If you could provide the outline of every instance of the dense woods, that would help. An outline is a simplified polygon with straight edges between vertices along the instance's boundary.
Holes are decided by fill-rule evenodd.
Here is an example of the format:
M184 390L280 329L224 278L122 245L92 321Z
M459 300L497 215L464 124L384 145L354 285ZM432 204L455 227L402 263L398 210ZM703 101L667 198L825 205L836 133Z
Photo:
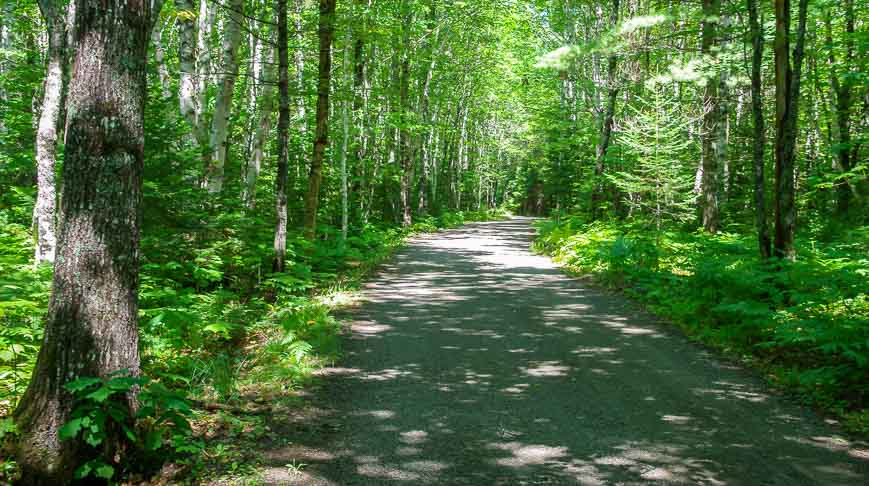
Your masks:
M244 444L224 448L224 457L202 454L204 431L218 428L265 433L255 413L227 425L216 404L241 407L258 399L281 401L305 383L313 370L338 356L340 326L329 313L337 300L408 235L510 212L551 218L541 225L537 246L570 268L597 275L699 338L750 360L813 404L843 416L854 430L869 430L869 327L866 133L869 117L867 5L859 1L715 0L688 2L637 0L399 0L181 0L125 2L27 0L0 5L0 440L5 442L0 480L18 478L26 484L61 484L76 476L108 479L153 474L165 460L186 464L188 474L219 477L246 460Z

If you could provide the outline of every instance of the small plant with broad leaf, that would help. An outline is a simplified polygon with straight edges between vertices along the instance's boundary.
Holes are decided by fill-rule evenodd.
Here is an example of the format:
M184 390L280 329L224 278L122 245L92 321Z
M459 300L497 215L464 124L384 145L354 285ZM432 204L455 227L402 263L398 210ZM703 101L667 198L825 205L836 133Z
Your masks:
M70 419L60 430L60 439L65 440L80 439L90 450L89 459L74 472L77 479L94 478L109 480L129 471L134 467L144 468L162 463L166 456L178 456L197 452L202 447L193 439L189 421L192 411L186 399L157 382L141 377L134 377L117 374L107 378L85 377L70 382L65 386L74 396L74 408ZM115 443L115 438L119 435L123 438L122 443ZM131 400L135 400L137 410L130 407ZM116 461L121 456L132 460Z

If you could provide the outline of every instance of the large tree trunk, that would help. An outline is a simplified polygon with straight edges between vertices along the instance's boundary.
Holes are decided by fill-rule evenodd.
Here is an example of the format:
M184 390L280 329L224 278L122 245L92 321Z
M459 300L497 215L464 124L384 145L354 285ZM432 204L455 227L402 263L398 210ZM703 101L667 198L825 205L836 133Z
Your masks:
M758 15L757 0L747 0L751 38L753 47L752 54L751 83L751 103L752 107L754 140L753 149L754 185L754 195L756 222L759 250L762 258L769 258L771 254L771 242L768 228L766 212L765 177L765 164L764 160L765 144L765 133L762 91L762 61L764 40Z
M618 91L616 83L617 57L614 53L608 57L608 71L607 75L608 93L606 104L601 122L600 135L596 149L595 176L595 184L592 195L592 219L599 219L604 193L604 181L605 163L612 132L615 108ZM620 0L613 0L611 16L613 29L618 23Z
M227 9L229 13L224 32L224 38L222 44L222 52L223 71L220 92L215 102L215 108L213 114L209 147L212 152L210 156L206 158L206 181L205 186L210 193L218 193L222 191L225 167L228 149L228 124L236 81L238 76L238 50L241 40L240 29L243 16L244 0L231 0Z
M37 241L35 256L35 263L53 262L55 258L56 241L55 226L56 198L55 170L59 122L64 86L64 67L66 62L67 34L67 17L74 14L74 6L63 9L58 5L48 0L40 0L39 6L46 23L48 38L48 63L44 86L44 93L41 112L38 124L36 140L37 197L34 209L34 220L36 224Z
M800 81L805 35L807 6L808 0L800 0L799 9L799 24L796 44L793 55L793 68L790 61L791 54L789 45L790 23L790 0L775 0L776 33L775 42L776 121L776 134L775 153L776 157L775 176L775 226L774 253L778 258L795 259L794 239L796 219L795 192L795 174L794 167Z
M717 138L719 129L721 110L718 90L719 82L717 76L706 80L703 97L702 159L701 193L700 197L702 209L702 223L705 230L710 233L717 232L719 224L718 184L718 172L719 152L720 148L716 146L719 142ZM703 0L702 53L711 63L717 55L714 49L716 42L716 28L720 18L720 0Z
M319 207L319 195L322 178L322 168L325 152L328 142L329 99L331 75L331 47L334 28L334 19L336 0L319 0L319 61L318 94L315 137L313 155L310 168L308 189L305 199L305 226L306 236L313 240L316 234L317 215Z
M278 0L278 28L279 90L280 100L278 130L278 156L276 186L276 207L277 221L274 242L274 248L275 254L273 268L274 272L284 272L286 268L286 248L288 217L288 199L287 194L288 176L290 105L289 92L289 69L287 0Z
M80 461L87 459L87 447L79 440L59 440L59 428L69 420L74 397L64 388L70 381L87 376L107 377L121 369L133 376L139 373L138 336L138 300L139 235L144 143L143 118L147 45L151 26L149 2L77 0L77 50L69 92L58 253L44 338L31 382L16 411L15 420L21 434L17 456L25 484L67 484ZM106 443L110 450L122 440L111 433ZM129 396L128 406L134 408L135 396Z

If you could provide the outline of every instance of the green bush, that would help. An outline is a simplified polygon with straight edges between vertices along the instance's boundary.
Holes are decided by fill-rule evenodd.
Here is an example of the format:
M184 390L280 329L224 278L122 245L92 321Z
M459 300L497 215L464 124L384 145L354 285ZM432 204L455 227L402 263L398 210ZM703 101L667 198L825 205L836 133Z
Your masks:
M84 455L91 458L75 471L75 478L82 479L93 477L109 480L121 473L129 473L131 467L142 469L158 466L169 457L196 453L203 447L193 439L189 419L192 414L189 402L182 396L169 390L161 384L142 377L132 377L118 374L106 379L86 377L72 381L65 386L75 397L71 418L60 430L61 441L79 438L92 450ZM117 455L123 447L119 444L107 444L111 431L120 432L132 449L125 451L128 459L133 455L135 460L125 460L122 464L117 462ZM129 395L137 390L138 409L134 414L128 405Z

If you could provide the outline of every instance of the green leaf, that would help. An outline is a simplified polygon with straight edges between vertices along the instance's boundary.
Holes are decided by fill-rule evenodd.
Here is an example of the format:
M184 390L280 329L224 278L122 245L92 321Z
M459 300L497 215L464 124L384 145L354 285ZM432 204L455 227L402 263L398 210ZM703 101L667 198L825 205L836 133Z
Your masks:
M104 464L96 469L94 475L99 478L105 479L107 480L112 478L114 474L114 469L111 465Z
M82 479L88 477L93 469L89 462L82 465L75 470L74 477L77 479Z
M68 440L73 438L77 436L81 429L82 425L83 418L78 418L69 421L60 428L59 432L59 436L61 440Z
M98 378L88 377L80 378L69 383L65 385L65 388L71 392L76 393L86 389L90 387L95 384L102 383L102 380Z
M103 402L116 392L107 386L103 386L85 396L88 399L99 403Z
M159 431L156 430L149 432L145 438L144 447L146 451L155 451L162 446L162 437Z
M17 432L17 428L12 418L4 418L0 420L0 441L7 435L16 434Z

